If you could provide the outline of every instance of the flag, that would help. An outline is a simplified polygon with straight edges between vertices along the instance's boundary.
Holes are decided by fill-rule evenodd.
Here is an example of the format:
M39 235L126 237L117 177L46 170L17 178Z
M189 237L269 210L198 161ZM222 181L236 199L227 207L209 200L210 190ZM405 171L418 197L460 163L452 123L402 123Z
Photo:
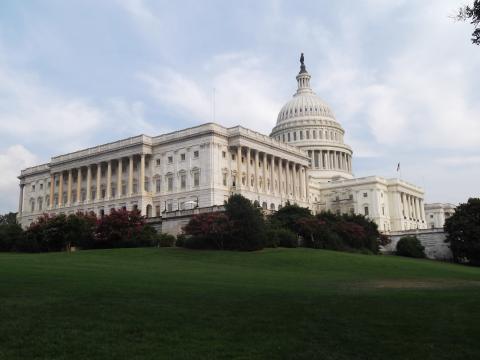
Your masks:
M400 171L400 161L397 166L397 172Z

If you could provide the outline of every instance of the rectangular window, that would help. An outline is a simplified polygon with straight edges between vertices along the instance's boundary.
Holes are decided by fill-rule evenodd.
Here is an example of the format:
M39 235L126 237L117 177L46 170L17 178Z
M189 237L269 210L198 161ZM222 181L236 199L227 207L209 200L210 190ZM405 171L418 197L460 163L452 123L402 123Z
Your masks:
M198 158L199 156L199 151L194 151L194 158Z
M297 134L295 131L293 134L294 141L298 140L297 139Z
M157 205L155 207L155 216L158 217L160 216L160 207L161 206Z
M287 135L288 135L288 142L290 142L291 141L291 137L289 132Z
M300 140L303 140L303 131L300 131Z
M309 139L310 139L310 132L308 129L306 132L306 138Z
M168 159L168 164L172 164L173 162L173 156L169 156Z
M231 159L234 160L235 160L235 154L231 154Z
M366 193L363 193L363 197L368 197L368 193L364 192Z
M181 157L181 161L185 161L186 157L185 153L183 153L179 156Z
M222 157L225 158L226 158L226 152L224 151L222 151Z
M156 166L160 166L161 162L161 160L160 159L156 159Z
M285 134L282 134L282 139L284 143L285 141Z
M227 186L227 175L228 174L224 173L222 179L223 186Z
M186 175L184 174L182 174L180 179L181 185L181 189L185 189L186 187Z
M159 193L160 193L161 189L161 179L156 179L156 183L155 181L156 187L156 192Z
M168 202L167 205L167 211L172 211L173 209L173 204L172 202Z
M32 184L31 191L34 192L35 190L35 184Z
M168 177L167 183L168 189L168 191L172 191L173 189L173 177Z
M200 180L200 173L198 172L194 172L193 176L194 178L194 186L197 187L199 186Z
M365 216L368 216L369 214L369 208L368 207L364 207L364 212Z

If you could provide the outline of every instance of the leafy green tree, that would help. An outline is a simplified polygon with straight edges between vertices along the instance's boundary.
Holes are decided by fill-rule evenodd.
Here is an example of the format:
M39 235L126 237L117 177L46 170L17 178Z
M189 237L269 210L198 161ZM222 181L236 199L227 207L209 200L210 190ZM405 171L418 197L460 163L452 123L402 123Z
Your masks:
M225 213L230 221L232 229L230 230L229 243L225 248L248 251L262 249L265 245L265 222L261 210L253 205L250 201L241 195L236 194L229 197L225 205Z
M398 242L396 246L396 255L415 258L425 258L425 248L421 243L416 236L403 236Z
M12 225L13 224L17 224L17 213L9 212L9 213L2 215L0 215L0 225L8 224Z
M21 227L17 222L17 213L10 212L6 214L0 215L0 251L10 251L14 249L15 243L20 242L24 236L23 231Z
M64 232L65 240L66 249L70 249L72 246L76 246L82 249L91 249L94 245L94 236L97 223L97 217L93 212L85 214L78 212L80 213L68 215L66 219L65 234Z
M300 229L298 223L299 219L309 218L313 218L311 211L307 208L301 207L295 204L291 204L287 203L286 205L270 216L270 221L273 227L279 227L286 228L293 232L298 234Z
M463 203L456 207L454 214L446 220L444 228L447 235L446 241L450 243L450 247L455 262L465 263L477 266L480 266L480 198L469 198L467 203Z
M231 236L232 224L226 214L222 212L215 212L211 213L206 213L198 214L192 217L189 222L184 228L185 234L189 236L188 240L182 244L185 246L192 248L207 248L224 250L222 249L234 248L234 244L230 244Z
M456 17L457 20L464 21L469 21L474 27L474 31L473 31L471 40L473 44L480 45L480 0L475 0L471 6L466 5L460 8Z
M141 239L145 239L142 232L145 225L145 219L138 210L129 211L124 209L118 210L112 209L111 213L98 219L95 236L94 248L109 248L126 247L147 246L152 244L143 244Z

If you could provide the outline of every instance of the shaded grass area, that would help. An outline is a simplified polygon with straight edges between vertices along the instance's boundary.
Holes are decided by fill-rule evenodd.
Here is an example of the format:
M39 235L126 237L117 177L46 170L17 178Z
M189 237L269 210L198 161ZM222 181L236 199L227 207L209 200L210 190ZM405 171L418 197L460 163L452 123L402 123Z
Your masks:
M0 359L360 359L480 359L480 269L430 261L384 256L372 256L306 249L272 249L249 253L171 249L118 249L46 254L0 254Z

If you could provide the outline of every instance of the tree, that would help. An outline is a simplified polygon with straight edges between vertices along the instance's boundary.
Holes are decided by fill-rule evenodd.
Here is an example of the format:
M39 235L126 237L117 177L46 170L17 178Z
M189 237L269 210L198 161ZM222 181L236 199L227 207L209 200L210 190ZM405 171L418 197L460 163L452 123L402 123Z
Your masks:
M67 217L66 221L65 234L64 232L66 248L69 249L73 246L77 246L83 249L89 249L93 247L94 241L94 237L95 229L97 224L97 220L96 216L93 212L85 214L80 212L76 214L72 214Z
M24 234L22 228L17 222L16 213L11 212L0 216L0 251L10 251L14 249L15 243L20 242Z
M17 224L17 213L9 212L9 213L2 215L0 215L0 225L9 224Z
M143 244L141 240L145 238L142 233L145 223L145 219L138 210L129 211L121 209L121 210L112 209L111 213L102 217L98 220L95 235L94 248L101 248L132 247L146 245L147 246L152 244Z
M265 223L261 210L253 205L248 199L239 194L231 195L225 205L225 213L231 223L231 228L228 247L231 249L248 251L262 249L265 245Z
M231 223L226 214L221 212L215 212L211 213L206 213L194 215L183 229L186 235L191 236L184 245L187 247L198 248L209 248L222 250L231 246L226 246L229 240L231 229Z
M463 203L456 207L455 212L451 217L446 220L444 227L445 231L448 235L446 241L450 243L450 247L455 262L465 263L477 266L480 266L480 198L469 198L467 203Z
M311 213L310 209L298 206L297 204L292 205L288 203L288 204L281 208L277 212L270 216L270 221L273 227L274 226L286 228L293 232L298 234L300 230L298 223L298 219L312 218L313 216Z
M400 239L396 245L396 255L408 257L419 258L425 258L424 246L420 242L416 236L405 236Z
M479 29L480 21L480 0L475 0L471 6L464 6L459 9L456 19L460 21L470 21L470 24L474 25L474 29L471 40L473 44L480 45L480 27Z

